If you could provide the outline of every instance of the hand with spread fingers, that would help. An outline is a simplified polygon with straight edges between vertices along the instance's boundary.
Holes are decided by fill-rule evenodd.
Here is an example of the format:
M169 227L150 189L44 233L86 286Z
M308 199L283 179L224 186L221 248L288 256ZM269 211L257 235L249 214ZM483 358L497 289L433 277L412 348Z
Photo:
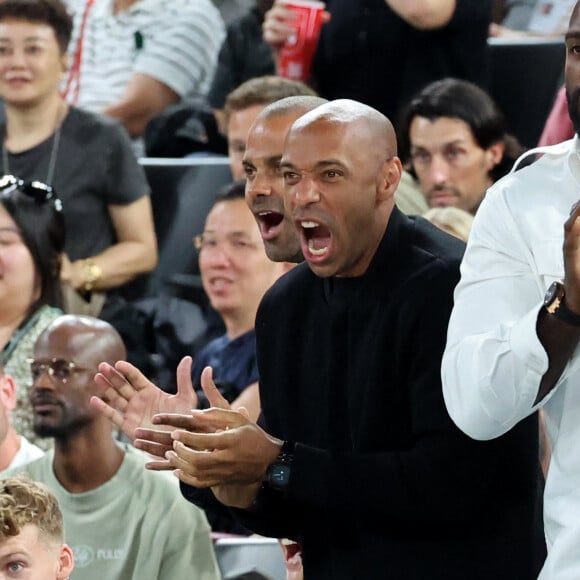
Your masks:
M100 397L92 397L91 405L106 416L128 436L131 440L135 439L136 428L152 428L152 417L160 413L188 413L197 406L197 398L191 380L191 370L192 360L189 356L183 358L177 368L177 392L174 396L166 393L146 378L136 367L125 361L118 361L114 367L106 363L101 363L94 382L101 388ZM172 426L164 426L157 424L160 431L174 430Z
M162 451L166 451L166 461L155 461L148 464L149 469L173 469L181 481L196 487L210 487L218 500L224 504L235 507L246 508L251 505L270 465L279 454L283 442L271 436L249 419L243 409L234 411L220 394L212 380L211 371L209 367L202 372L201 385L212 407L206 410L194 410L187 414L159 414L153 418L153 423L171 426L175 430L171 433L142 429L137 430L136 447L160 456Z

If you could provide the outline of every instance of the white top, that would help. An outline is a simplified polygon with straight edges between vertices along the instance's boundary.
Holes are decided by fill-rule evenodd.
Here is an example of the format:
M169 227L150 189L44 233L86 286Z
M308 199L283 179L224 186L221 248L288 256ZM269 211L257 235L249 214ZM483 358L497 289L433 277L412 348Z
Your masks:
M447 346L443 359L442 376L445 401L451 417L464 432L477 439L489 439L499 436L536 409L533 405L541 379L548 367L548 358L536 334L536 323L545 292L552 281L563 277L563 226L573 205L580 197L580 172L579 141L575 139L544 149L545 155L532 165L505 177L490 188L475 218L461 270L461 280L455 292L455 304L449 325ZM577 580L580 576L580 402L580 357L578 352L564 371L556 387L541 403L545 410L548 435L552 446L552 454L544 499L545 530L548 546L548 558L539 578Z
M10 464L6 468L6 470L22 466L43 456L45 452L39 447L28 441L24 436L20 436L20 447Z
M220 48L225 35L225 28L219 12L210 0L139 0L128 9L113 15L113 0L96 0L88 14L84 31L78 98L76 102L72 95L67 95L70 101L82 108L98 112L120 99L129 80L133 73L142 73L151 76L174 90L181 98L194 94L206 94L212 81ZM72 65L77 47L87 0L65 0L74 17L74 30L69 50Z

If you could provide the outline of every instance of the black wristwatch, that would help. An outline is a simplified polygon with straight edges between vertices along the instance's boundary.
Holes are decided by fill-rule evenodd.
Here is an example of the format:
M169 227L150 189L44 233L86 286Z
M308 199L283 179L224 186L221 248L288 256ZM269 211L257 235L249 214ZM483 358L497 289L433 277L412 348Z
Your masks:
M291 467L294 455L295 444L289 441L285 441L276 460L268 467L266 474L266 482L268 486L277 491L287 491L289 484L291 471Z
M580 327L580 315L569 310L565 303L565 290L563 282L559 281L554 281L550 286L547 291L544 298L544 307L547 312L557 318L571 325Z

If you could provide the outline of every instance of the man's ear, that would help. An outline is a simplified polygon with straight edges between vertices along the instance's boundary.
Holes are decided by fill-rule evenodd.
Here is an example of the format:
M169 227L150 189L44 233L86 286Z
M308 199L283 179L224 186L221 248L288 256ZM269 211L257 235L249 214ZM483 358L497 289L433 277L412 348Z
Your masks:
M499 142L492 145L487 149L485 151L487 166L487 171L490 171L497 165L502 161L504 155L505 149L505 143Z
M377 201L384 201L394 196L395 192L399 185L402 175L403 170L401 161L397 156L393 156L384 162L380 174L377 189Z
M59 562L59 566L57 574L57 580L65 580L69 577L72 572L74 568L74 557L72 549L66 544L64 544L60 547Z
M3 375L0 379L0 401L7 412L9 413L15 409L16 403L16 387L14 379L9 375Z

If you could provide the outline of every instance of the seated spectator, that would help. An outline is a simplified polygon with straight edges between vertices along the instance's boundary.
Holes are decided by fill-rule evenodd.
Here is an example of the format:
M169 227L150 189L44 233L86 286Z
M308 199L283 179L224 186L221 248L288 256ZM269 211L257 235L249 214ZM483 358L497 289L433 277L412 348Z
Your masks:
M320 95L328 99L353 98L376 108L392 119L396 119L402 106L415 92L428 83L447 76L467 79L483 86L488 82L488 58L487 37L491 16L492 0L413 0L366 0L363 4L349 0L326 0L326 7L331 17L322 29L313 64L311 83ZM264 24L264 38L274 49L276 57L286 41L295 31L291 21L293 13L284 7L288 0L276 0L272 9L266 14Z
M226 333L208 344L195 358L193 370L193 382L197 388L198 394L202 393L200 379L203 369L207 366L214 368L214 379L222 394L236 408L244 405L253 421L257 420L260 410L255 342L254 322L258 306L265 292L289 268L284 262L272 262L266 254L259 230L244 197L245 182L241 181L228 186L217 199L206 220L204 232L195 239L199 254L199 265L204 289L214 309L220 313L225 324Z
M66 50L72 29L72 21L61 0L4 0L0 5L0 64L4 72L0 79L0 94L5 104L6 120L0 126L3 171L26 179L43 181L57 190L62 199L66 233L66 255L63 276L67 283L67 310L72 311L89 311L97 315L105 300L104 291L120 286L140 273L151 270L156 262L156 246L147 181L132 152L126 132L114 121L69 106L60 96L59 85L67 66Z
M449 78L429 84L414 97L403 114L399 130L399 153L402 160L417 179L421 189L430 207L455 206L474 214L479 206L488 187L510 170L514 162L524 150L514 137L508 134L503 115L491 97L484 91L470 82Z
M442 207L431 208L423 214L423 217L444 231L464 241L467 241L473 220L473 216L466 211L456 207L450 206Z
M18 467L43 456L44 452L37 446L31 443L24 437L17 434L11 422L11 413L15 407L16 403L16 387L14 379L5 373L0 365L0 473L8 469Z
M31 381L29 362L35 340L50 322L62 314L60 307L62 303L60 283L61 259L65 244L64 221L61 203L51 188L37 182L26 183L11 176L4 176L0 181L0 265L2 272L0 279L0 360L7 375L13 376L16 386L16 406L12 413L12 420L16 432L42 447L46 447L47 443L38 440L32 429L32 417L27 388Z
M220 50L216 71L208 97L209 103L215 110L219 111L223 109L227 95L233 90L244 82L253 78L275 74L275 66L271 47L263 41L262 25L266 11L272 7L273 0L256 0L255 5L246 13L233 20L228 26L225 40Z
M218 53L224 37L224 26L220 14L210 0L128 0L108 1L66 0L74 15L75 31L70 49L71 63L65 86L66 99L69 103L94 112L102 112L121 121L133 138L141 136L148 122L154 115L170 105L189 96L207 94L214 75Z
M17 470L47 485L59 500L63 513L67 537L83 566L75 577L84 580L126 580L132 578L186 580L193 578L218 579L219 574L206 519L202 511L188 504L180 495L175 479L144 470L145 456L131 447L120 445L113 437L110 422L89 406L90 397L96 393L93 378L100 360L113 362L126 355L120 335L108 323L94 318L68 315L55 320L37 339L31 365L33 380L31 391L35 430L40 436L55 438L55 448L45 456Z
M28 578L38 580L67 580L74 567L74 559L72 551L64 541L63 517L56 498L44 485L31 481L26 478L5 478L0 480L0 574L2 578Z

